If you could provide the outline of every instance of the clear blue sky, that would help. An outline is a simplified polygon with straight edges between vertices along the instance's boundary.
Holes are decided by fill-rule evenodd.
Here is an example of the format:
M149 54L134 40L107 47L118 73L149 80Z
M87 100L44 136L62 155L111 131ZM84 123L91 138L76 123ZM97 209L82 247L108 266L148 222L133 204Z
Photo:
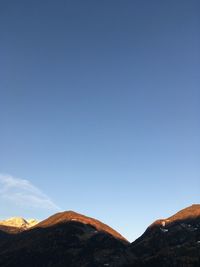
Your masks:
M193 203L200 203L200 48L200 2L196 0L130 0L72 1L62 0L37 0L33 1L21 0L2 0L0 5L0 172L4 178L6 174L19 179L17 184L10 186L4 180L4 188L1 192L0 218L18 215L26 217L36 217L41 219L55 212L54 206L38 207L34 197L28 200L28 193L47 199L64 210L74 210L99 219L110 225L132 240L141 234L149 224L156 219L169 216L178 210ZM20 179L26 179L29 185L20 192ZM26 204L18 201L21 196Z

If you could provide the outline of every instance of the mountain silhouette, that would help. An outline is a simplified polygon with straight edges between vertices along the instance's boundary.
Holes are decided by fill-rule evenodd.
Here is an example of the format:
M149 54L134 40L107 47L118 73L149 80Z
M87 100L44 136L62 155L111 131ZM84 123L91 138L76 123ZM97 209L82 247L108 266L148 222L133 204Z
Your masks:
M174 266L186 267L190 266L195 267L200 266L200 205L196 204L186 208L178 212L174 215L166 219L161 219L156 221L151 225L147 229L143 235L130 245L130 251L139 262L138 264L134 263L134 265L127 265L130 266L151 266L155 267L160 266L167 267Z
M12 234L8 231L1 231L2 237L0 240L0 266L14 267L23 266L27 266L31 267L36 266L44 267L51 266L75 266L89 266L93 267L108 266L109 262L114 262L121 258L125 252L129 242L113 229L99 221L71 211L67 211L53 215L30 229L24 230L15 234Z
M0 266L9 267L27 266L32 267L98 267L102 266L117 267L200 267L200 205L196 204L180 211L171 217L164 219L159 219L150 225L141 237L130 243L120 234L105 224L95 219L70 211L58 213L52 216L30 228L18 228L4 225L0 225Z
M123 236L113 229L107 225L97 220L72 211L67 211L65 212L61 212L54 215L43 221L38 224L37 223L37 227L42 227L42 228L46 227L50 227L61 223L74 222L79 222L83 224L87 224L93 226L98 231L104 232L109 234L116 238L126 242L128 242Z

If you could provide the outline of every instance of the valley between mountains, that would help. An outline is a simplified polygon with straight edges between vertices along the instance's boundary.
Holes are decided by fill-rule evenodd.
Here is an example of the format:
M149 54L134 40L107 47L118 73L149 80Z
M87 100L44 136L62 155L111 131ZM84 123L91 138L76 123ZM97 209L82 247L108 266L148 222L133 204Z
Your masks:
M171 217L164 219L160 219L151 224L146 230L143 235L133 242L129 242L119 233L107 225L95 219L70 211L58 213L41 222L32 219L28 220L14 217L7 220L0 221L0 266L5 267L16 267L20 266L29 267L99 267L107 266L114 267L200 267L200 204L195 204L180 211Z

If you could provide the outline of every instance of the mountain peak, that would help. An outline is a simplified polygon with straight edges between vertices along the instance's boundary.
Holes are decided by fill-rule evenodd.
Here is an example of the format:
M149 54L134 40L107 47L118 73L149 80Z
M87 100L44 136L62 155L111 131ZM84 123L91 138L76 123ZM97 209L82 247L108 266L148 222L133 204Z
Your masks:
M31 218L32 219L28 219L27 221L29 228L34 226L38 224L40 222L38 220Z
M127 242L127 241L123 236L113 229L107 225L93 218L89 217L86 216L70 210L71 211L66 211L57 213L38 224L37 223L37 227L44 227L44 228L53 226L53 225L71 222L78 222L84 224L88 224L94 227L99 231L105 232L111 235L116 238L121 240Z
M167 219L171 221L178 220L193 219L199 217L200 215L200 204L194 204L190 206L181 210L172 216Z
M26 229L31 227L37 224L38 222L38 221L34 219L26 220L24 218L20 217L12 217L10 218L5 220L1 220L0 223L1 226L13 227L17 228Z
M167 218L163 219L159 219L152 223L147 229L150 229L155 226L161 226L165 227L167 225L174 224L172 223L183 221L192 221L198 218L200 218L200 204L194 204L190 206L183 209L179 211L173 215Z

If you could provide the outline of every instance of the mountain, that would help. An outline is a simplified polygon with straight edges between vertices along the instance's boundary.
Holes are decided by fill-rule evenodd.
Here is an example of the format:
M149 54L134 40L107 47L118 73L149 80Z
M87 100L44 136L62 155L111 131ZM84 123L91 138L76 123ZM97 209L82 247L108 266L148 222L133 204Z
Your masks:
M62 267L66 266L71 267L94 267L107 266L111 263L119 261L123 258L126 252L129 242L113 229L99 221L71 211L55 214L32 228L17 234L8 234L0 239L0 266L12 267L23 266L36 267L34 266L46 267L51 266Z
M11 218L4 220L0 220L0 230L3 230L9 232L20 232L30 228L34 226L38 223L38 221L34 219L25 220L24 218L20 217L11 217Z
M26 220L28 224L28 227L26 228L30 228L38 224L40 222L38 220L34 219L30 219Z
M93 218L88 217L78 213L71 211L65 211L67 212L62 212L58 213L39 223L37 226L42 228L49 227L62 223L73 222L79 222L86 225L87 224L93 226L98 231L107 233L111 235L117 239L119 239L125 242L128 242L123 236L113 229L107 225Z
M38 266L43 267L102 267L106 266L113 267L200 267L200 205L196 204L180 211L169 218L157 220L149 226L142 236L132 243L130 243L122 236L117 232L105 224L95 219L70 211L58 213L41 222L30 228L17 228L21 231L16 232L1 228L0 233L0 266L9 267L25 266L34 267ZM2 227L11 227L3 225ZM20 221L17 225L20 225Z
M135 256L133 257L138 260L127 266L149 267L151 266L155 267L159 266L168 267L174 267L178 266L183 267L195 267L200 266L200 205L196 204L186 208L180 211L174 215L166 219L161 219L156 221L151 225L147 229L143 235L130 245L130 254Z

